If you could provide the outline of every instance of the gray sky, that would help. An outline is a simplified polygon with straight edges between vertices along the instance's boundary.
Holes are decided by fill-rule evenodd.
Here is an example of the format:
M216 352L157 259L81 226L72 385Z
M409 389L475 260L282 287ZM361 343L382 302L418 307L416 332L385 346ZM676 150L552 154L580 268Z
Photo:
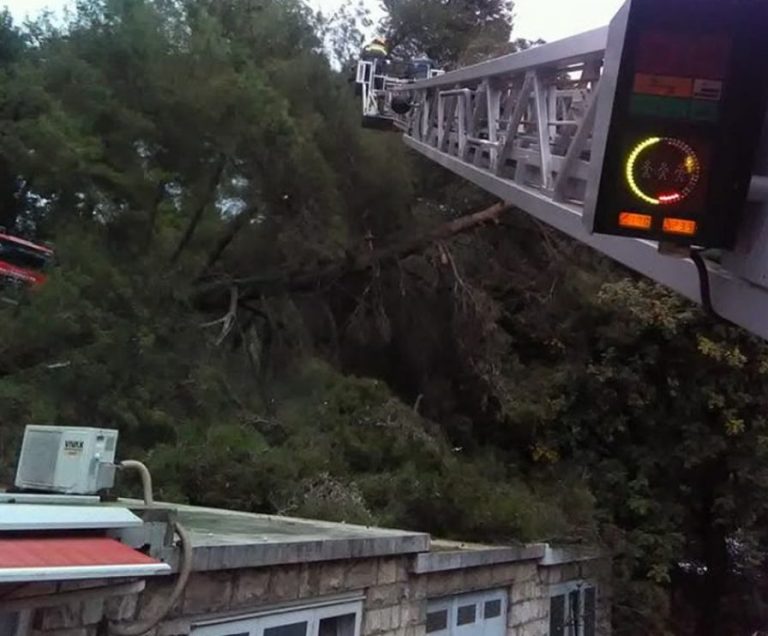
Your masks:
M550 41L606 24L621 4L621 0L515 0L515 23L514 36L534 39L539 37ZM46 7L57 10L66 4L66 0L0 0L0 4L6 4L18 19L22 19L30 14L34 15ZM343 0L308 0L310 4L331 13ZM378 4L377 0L366 0L375 9Z

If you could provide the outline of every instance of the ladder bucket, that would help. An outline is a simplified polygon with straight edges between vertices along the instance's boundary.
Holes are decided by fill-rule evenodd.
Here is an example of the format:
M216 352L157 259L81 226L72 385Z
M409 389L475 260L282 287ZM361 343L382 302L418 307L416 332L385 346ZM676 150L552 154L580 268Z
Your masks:
M362 116L362 127L364 128L383 131L395 132L397 129L392 119L386 117L366 116Z

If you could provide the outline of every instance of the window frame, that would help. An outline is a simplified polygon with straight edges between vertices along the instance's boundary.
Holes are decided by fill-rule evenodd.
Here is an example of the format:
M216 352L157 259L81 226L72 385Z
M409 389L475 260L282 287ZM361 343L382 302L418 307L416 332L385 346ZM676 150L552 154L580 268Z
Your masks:
M453 599L449 597L431 600L433 599L427 599L427 615L440 611L446 611L446 623L443 629L427 632L425 626L425 634L446 635L450 634L452 630L454 617L453 606Z
M595 603L594 612L594 624L597 625L597 611L599 599L599 586L593 581L585 579L549 586L549 609L551 613L552 601L555 597L563 596L565 605L564 612L563 636L584 636L586 621L585 604L586 591L590 589L594 590ZM578 592L578 614L576 624L573 625L570 600L572 592ZM552 636L550 623L548 634Z
M475 592L463 593L442 597L427 599L427 614L443 610L447 610L447 621L445 629L424 633L430 636L463 636L474 630L478 634L484 634L486 623L498 621L502 624L502 632L505 633L507 624L509 603L509 589L504 587ZM472 604L475 609L473 623L458 624L458 609ZM485 619L485 604L489 601L500 601L500 613L496 616Z
M275 608L202 620L195 622L191 625L190 636L232 636L236 634L248 634L248 636L264 636L265 629L302 622L307 622L306 636L318 636L320 620L353 614L355 618L353 636L361 636L363 599L319 602Z
M467 602L462 605L458 605L456 609L456 620L455 627L461 627L474 624L478 622L478 606L485 601L480 601L478 602ZM466 617L463 614L471 615L471 620L465 620ZM464 611L469 609L469 612Z
M503 613L504 604L502 599L498 598L489 598L481 602L482 608L482 620L491 620L497 618L502 617ZM498 608L498 612L494 615L490 617L487 616L488 605L492 603L497 603L498 605L493 607Z

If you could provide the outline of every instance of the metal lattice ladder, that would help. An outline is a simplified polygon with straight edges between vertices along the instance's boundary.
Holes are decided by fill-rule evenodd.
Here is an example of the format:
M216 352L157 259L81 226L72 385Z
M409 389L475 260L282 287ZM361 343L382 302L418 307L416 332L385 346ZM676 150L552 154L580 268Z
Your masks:
M595 125L605 55L619 54L606 49L609 29L605 27L555 42L498 58L425 80L390 88L394 91L407 91L413 104L410 112L396 121L409 147L491 193L612 258L698 302L700 298L699 278L691 260L661 255L656 242L591 234L583 222L584 203L589 183L598 179L602 168L601 157L592 157L592 135ZM754 204L748 211L743 238L732 253L725 255L722 264L709 263L713 305L720 315L762 337L768 339L768 249L756 255L753 244L757 230L762 244L768 246L768 223L763 223L764 211ZM768 177L754 175L749 199L756 202L768 201ZM761 164L767 167L761 173L768 174L768 142Z

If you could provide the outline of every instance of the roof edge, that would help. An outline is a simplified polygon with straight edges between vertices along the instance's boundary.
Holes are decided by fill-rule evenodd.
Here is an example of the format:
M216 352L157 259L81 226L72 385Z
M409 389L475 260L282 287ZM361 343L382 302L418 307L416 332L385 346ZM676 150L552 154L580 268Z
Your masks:
M258 541L217 545L196 545L193 549L193 571L210 571L253 568L314 562L394 556L402 556L427 552L430 547L430 538L428 534L415 533L401 536L323 538L287 541L279 543L270 543ZM160 554L162 559L177 569L179 556L178 551L175 547L165 547Z
M545 553L540 563L543 566L553 566L570 563L600 559L607 555L596 546L586 545L560 546L551 546L545 543L546 547Z
M513 562L537 560L543 559L548 548L547 544L532 544L519 546L467 550L445 551L418 554L411 569L414 574L422 574L493 565Z

